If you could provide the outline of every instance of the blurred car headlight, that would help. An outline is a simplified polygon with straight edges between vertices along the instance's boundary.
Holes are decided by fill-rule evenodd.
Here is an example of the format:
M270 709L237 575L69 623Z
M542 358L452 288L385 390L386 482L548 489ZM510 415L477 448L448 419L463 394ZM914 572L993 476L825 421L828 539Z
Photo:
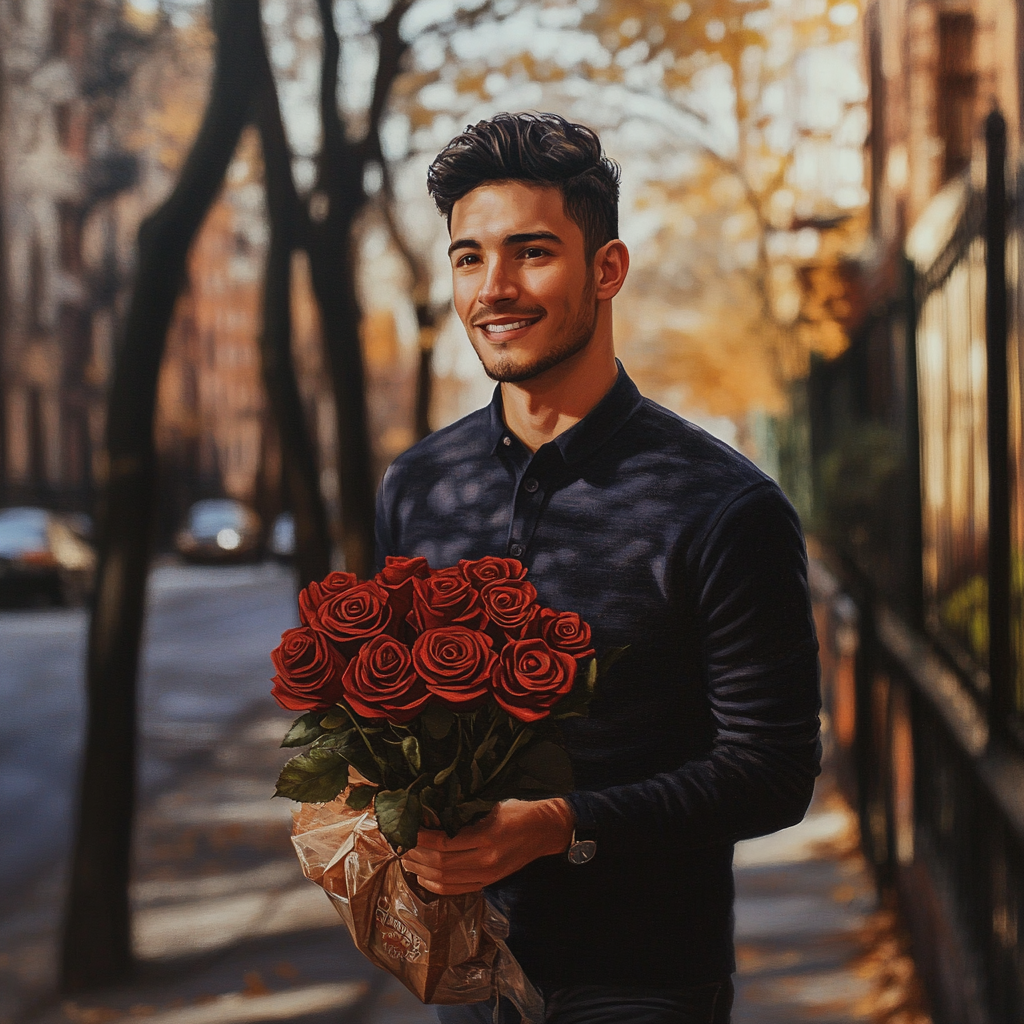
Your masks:
M241 542L241 537L237 530L230 528L222 528L216 535L216 541L218 546L224 550L231 551L237 549Z

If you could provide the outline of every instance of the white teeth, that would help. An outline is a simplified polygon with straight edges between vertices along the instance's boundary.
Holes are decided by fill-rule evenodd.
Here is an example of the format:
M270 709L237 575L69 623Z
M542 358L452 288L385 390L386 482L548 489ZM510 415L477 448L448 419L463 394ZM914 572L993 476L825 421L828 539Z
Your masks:
M502 333L521 328L526 326L531 322L526 320L503 324L490 324L484 325L484 329L491 333Z

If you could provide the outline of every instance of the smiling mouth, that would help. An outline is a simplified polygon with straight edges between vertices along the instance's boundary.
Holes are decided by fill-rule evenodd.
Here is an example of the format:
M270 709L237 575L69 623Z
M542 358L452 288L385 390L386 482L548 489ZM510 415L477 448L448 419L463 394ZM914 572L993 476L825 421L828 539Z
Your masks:
M533 325L541 319L541 316L536 316L500 323L484 323L476 325L487 333L493 336L497 336Z

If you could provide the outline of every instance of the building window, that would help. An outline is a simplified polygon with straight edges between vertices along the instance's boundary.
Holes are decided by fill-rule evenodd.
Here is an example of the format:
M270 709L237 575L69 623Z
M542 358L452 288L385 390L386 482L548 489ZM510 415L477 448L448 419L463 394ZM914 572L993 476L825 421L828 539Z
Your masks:
M944 145L943 180L947 180L963 171L970 163L974 137L975 105L977 90L977 75L974 64L975 19L971 13L945 12L939 15L939 56L937 90L938 134Z

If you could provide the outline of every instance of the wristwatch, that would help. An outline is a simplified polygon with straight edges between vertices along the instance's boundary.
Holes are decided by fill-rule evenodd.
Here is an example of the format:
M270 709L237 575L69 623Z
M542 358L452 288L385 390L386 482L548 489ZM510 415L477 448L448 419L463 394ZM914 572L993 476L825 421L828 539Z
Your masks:
M596 830L592 828L582 827L578 825L574 830L569 848L567 852L567 858L570 864L577 865L584 865L593 859L597 851Z

